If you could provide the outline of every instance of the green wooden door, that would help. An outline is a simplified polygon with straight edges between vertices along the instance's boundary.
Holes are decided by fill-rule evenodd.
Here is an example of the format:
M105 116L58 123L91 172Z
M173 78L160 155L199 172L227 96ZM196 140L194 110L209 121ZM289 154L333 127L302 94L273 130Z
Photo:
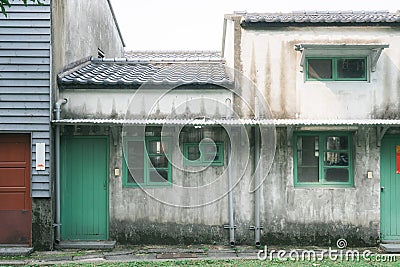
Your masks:
M400 156L400 136L395 137L389 136L382 139L381 152L381 171L380 175L381 183L381 226L380 228L382 240L400 240L400 172L399 174L400 166L399 158ZM397 155L397 165L396 162L396 153Z
M61 145L61 240L108 240L108 234L108 139L105 137L63 137Z

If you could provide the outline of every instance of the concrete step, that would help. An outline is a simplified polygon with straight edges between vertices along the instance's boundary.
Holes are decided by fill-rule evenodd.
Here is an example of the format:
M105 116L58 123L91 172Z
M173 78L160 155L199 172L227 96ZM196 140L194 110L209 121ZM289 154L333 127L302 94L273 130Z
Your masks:
M380 248L384 250L385 252L390 253L400 253L400 243L381 243L380 246Z
M30 255L33 251L33 247L17 246L0 246L0 256L25 256Z
M116 242L117 241L60 241L56 246L55 245L56 249L100 249L98 250L105 249L111 249L115 248Z

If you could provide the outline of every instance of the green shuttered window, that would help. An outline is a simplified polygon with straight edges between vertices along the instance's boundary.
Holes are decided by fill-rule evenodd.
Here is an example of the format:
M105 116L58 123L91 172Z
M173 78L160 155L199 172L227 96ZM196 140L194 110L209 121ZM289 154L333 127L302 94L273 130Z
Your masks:
M137 138L125 138L124 147L123 174L123 186L127 187L132 186L157 186L170 185L172 180L172 170L170 161L168 159L165 138L161 139L161 137L147 137L146 135L145 140Z
M313 186L317 185L328 186L353 186L353 170L352 147L352 137L351 133L334 132L314 133L303 133L299 132L294 135L294 179L295 186Z
M224 162L224 153L223 143L221 142L213 143L215 142L201 142L199 143L184 143L183 151L184 153L184 164L194 166L223 166Z

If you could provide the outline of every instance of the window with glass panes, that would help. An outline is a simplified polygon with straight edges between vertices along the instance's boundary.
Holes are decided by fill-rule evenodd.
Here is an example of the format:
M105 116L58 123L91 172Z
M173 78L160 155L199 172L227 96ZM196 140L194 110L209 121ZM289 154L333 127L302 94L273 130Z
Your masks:
M215 142L217 143L204 141L199 143L184 143L184 150L183 148L184 156L184 161L185 165L208 166L206 165L217 166L222 166L224 162L224 148L222 142Z
M351 133L296 133L294 136L294 173L295 185L299 186L316 185L334 185L353 186L353 180L352 143L352 137Z
M315 58L309 57L306 61L307 68L306 76L306 80L349 81L367 81L367 60L365 57L359 58L332 57L326 58Z
M151 186L164 185L169 185L171 182L171 165L167 156L165 146L167 145L164 138L151 136L147 136L144 138L125 138L124 147L125 145L124 154L124 167L123 176L124 186L130 186L147 185Z

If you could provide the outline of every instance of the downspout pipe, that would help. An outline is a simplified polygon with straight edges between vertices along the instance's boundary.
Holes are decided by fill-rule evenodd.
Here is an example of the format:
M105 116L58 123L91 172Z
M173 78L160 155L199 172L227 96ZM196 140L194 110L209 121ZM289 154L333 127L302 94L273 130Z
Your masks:
M55 135L55 147L56 163L55 161L56 169L56 222L54 225L56 228L56 241L59 242L60 240L60 231L61 223L60 208L61 204L60 193L60 126L56 124ZM55 108L54 110L55 114L55 118L56 120L60 120L61 109L62 105L66 104L69 101L65 98L63 99L59 99L55 104Z
M235 246L235 231L234 218L233 197L232 173L231 148L231 142L229 142L227 148L227 156L229 161L228 166L228 198L229 218L229 232L230 244L232 247Z
M261 228L262 228L260 224L260 186L261 188L260 181L260 169L259 165L260 151L260 135L259 126L255 126L255 140L254 155L255 159L254 161L255 165L254 182L255 187L254 200L254 211L255 217L254 215L255 223L254 227L255 235L255 244L256 246L260 246L260 240Z
M235 228L234 219L233 196L233 189L232 174L232 170L231 151L232 147L231 145L233 141L232 138L232 129L231 127L227 127L226 129L230 138L230 140L227 145L226 148L228 164L227 168L228 178L228 205L229 221L229 225L224 225L224 229L229 229L229 242L232 247L235 246ZM231 98L227 98L225 101L226 111L226 119L231 119L232 115L232 102Z

